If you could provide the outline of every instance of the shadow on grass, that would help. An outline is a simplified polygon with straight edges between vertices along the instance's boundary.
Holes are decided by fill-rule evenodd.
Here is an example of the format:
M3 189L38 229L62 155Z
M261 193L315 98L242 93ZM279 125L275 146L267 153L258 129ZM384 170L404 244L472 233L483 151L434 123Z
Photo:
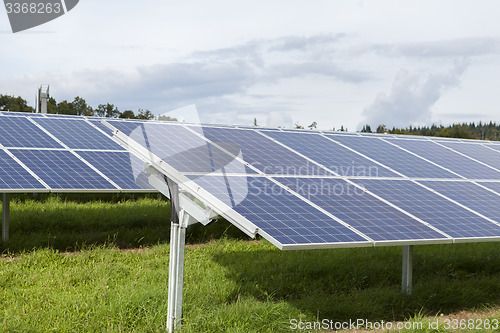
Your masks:
M51 195L43 194L34 199L26 195L14 197L11 203L10 222L10 238L8 243L0 242L0 253L18 254L41 248L51 248L62 251L75 251L92 246L109 245L114 245L120 248L133 248L151 246L161 243L169 242L170 234L170 206L168 201L157 195L126 195L122 196L101 194L83 195ZM230 238L247 238L238 229L224 220L206 226L196 225L189 227L186 238L188 243L199 243L219 238L223 235Z
M272 249L235 252L222 252L215 254L214 259L228 269L228 277L237 282L238 287L228 299L228 303L234 302L241 296L251 296L262 301L287 302L300 311L308 320L327 319L338 321L361 319L394 321L408 319L419 313L426 315L433 315L500 305L500 243L496 243L418 246L414 248L413 294L409 296L401 294L401 269L402 247L343 249L284 252Z

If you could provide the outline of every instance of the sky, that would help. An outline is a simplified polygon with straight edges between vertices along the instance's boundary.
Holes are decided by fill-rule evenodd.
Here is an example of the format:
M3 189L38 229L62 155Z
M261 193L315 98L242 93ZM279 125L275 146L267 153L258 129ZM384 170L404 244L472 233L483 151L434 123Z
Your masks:
M82 97L91 105L110 103L123 110L150 109L156 116L181 107L179 116L189 121L189 116L181 114L187 105L196 105L199 119L206 123L252 125L255 118L260 126L281 127L306 126L316 121L319 129L345 128L354 132L367 123L374 129L380 124L399 127L478 121L500 121L500 50L500 1L380 1L214 0L210 1L188 0L181 1L159 0L132 1L124 0L81 0L73 10L50 22L23 32L12 34L5 7L0 8L0 93L21 96L33 105L39 84L50 84L50 95L59 101Z

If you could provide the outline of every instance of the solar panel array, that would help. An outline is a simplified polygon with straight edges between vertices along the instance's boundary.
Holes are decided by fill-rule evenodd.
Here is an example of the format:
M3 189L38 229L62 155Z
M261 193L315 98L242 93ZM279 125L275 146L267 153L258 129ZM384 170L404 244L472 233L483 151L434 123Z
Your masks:
M231 211L231 221L237 225L248 224L255 226L258 232L278 247L285 249L491 241L500 241L500 143L483 141L392 135L256 128L232 126L206 126L167 122L36 115L23 116L0 112L0 128L16 128L0 132L0 185L4 190L121 190L138 190L151 189L141 171L144 163L161 160L174 168L176 174L208 192L218 200L213 209L220 213ZM140 154L130 147L142 146L148 154ZM193 191L193 195L204 202L204 198Z
M222 207L236 212L239 219L253 224L264 237L282 249L464 242L500 240L500 151L500 143L470 140L329 132L249 128L225 126L204 126L174 123L125 122L108 119L107 123L176 169L181 174L219 199Z

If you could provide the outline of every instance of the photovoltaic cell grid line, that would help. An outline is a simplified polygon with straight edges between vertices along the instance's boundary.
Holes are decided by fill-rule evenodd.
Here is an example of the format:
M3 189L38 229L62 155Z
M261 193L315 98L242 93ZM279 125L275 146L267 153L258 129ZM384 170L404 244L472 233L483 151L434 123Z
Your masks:
M369 177L400 177L399 175L373 162L368 159L357 154L344 147L321 136L316 134L309 134L285 132L273 131L266 131L264 133L285 145L321 164L340 175L346 177L356 176Z
M489 145L488 146L488 147L495 150L500 152L500 145L495 144L491 144Z
M500 237L500 227L489 221L422 187L409 180L370 180L364 179L352 181L363 186L368 190L426 222L438 229L455 238Z
M119 122L115 121L109 123L125 134L131 139L140 144L147 149L181 172L198 172L205 173L220 172L245 173L245 164L235 161L233 157L206 141L201 137L180 125L174 124Z
M97 127L109 135L113 136L113 131L109 128L103 124L101 120L91 119L89 119L90 123Z
M25 117L20 117L4 116L0 118L0 144L6 147L25 148L23 147L34 148L63 148L62 146Z
M92 190L100 190L117 189L113 185L78 158L69 151L47 150L28 150L26 149L20 150L13 149L9 151L20 160L49 186L53 189Z
M481 185L486 187L494 191L498 194L500 194L500 182L478 182L478 184L482 184Z
M355 186L343 180L334 179L278 178L279 182L306 198L374 240L379 241L418 240L428 240L447 239L447 237L385 203Z
M125 150L113 140L105 135L82 119L82 120L77 119L47 118L40 118L38 119L34 120L71 149L85 149L108 150Z
M301 244L340 244L356 242L368 243L368 241L356 233L305 202L299 198L289 193L285 195L286 191L265 177L242 177L238 183L249 188L238 188L232 187L228 193L249 191L245 199L232 208L241 215L249 220L277 241L286 246ZM187 176L215 196L224 200L228 192L227 183L223 176L207 176L201 177ZM238 176L228 176L234 178Z
M377 138L357 137L349 137L338 135L326 135L334 140L339 142L401 173L408 177L421 178L459 178L458 176L439 167Z
M37 189L46 190L46 188L34 177L16 161L4 151L0 149L0 190L24 190L28 189L32 190Z
M403 148L413 152L421 156L464 177L470 179L498 179L500 176L500 172L494 170L471 159L450 150L433 142L425 141L413 141L396 139L392 141ZM465 143L461 145L466 145Z
M78 154L109 178L121 188L124 190L152 190L154 189L149 183L146 175L142 171L143 162L128 152L90 151L79 151Z
M332 175L328 171L301 156L252 130L203 127L203 135L210 140L216 142L223 142L237 144L241 149L243 160L265 174L274 175Z

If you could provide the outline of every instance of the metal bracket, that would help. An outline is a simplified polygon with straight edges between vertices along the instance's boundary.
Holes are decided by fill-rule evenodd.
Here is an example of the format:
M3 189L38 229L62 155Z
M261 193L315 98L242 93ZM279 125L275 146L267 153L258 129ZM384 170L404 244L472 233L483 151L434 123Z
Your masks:
M219 215L211 209L206 207L202 207L200 203L191 197L188 193L182 191L179 193L179 197L180 207L193 219L189 219L188 225L198 222L205 226L209 224L214 218Z
M190 218L186 220L187 226L199 222L206 226L208 224L218 215L217 213L200 201L195 198L187 192L183 190L179 190L178 197L179 195L179 208L189 215ZM170 192L167 184L165 181L163 174L150 164L146 163L143 170L148 177L149 183L168 198L170 198Z

